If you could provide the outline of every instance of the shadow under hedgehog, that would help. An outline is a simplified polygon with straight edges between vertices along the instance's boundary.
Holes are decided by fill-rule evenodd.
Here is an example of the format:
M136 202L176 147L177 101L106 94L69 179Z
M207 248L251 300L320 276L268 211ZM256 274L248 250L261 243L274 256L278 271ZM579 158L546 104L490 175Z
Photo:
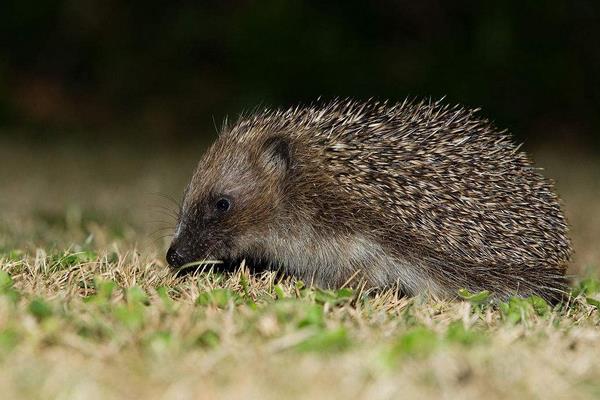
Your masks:
M411 295L424 292L443 297L454 296L460 288L491 291L497 299L536 294L552 302L561 299L566 287L565 271L572 251L565 220L552 186L506 133L497 130L487 120L477 117L476 111L429 101L395 103L368 101L335 100L329 103L279 110L266 110L240 117L236 124L225 126L214 144L205 152L184 194L180 216L166 261L177 268L198 260L222 260L226 263L244 259L267 268L275 268L321 287L338 287L354 277L372 287L399 285L404 294Z

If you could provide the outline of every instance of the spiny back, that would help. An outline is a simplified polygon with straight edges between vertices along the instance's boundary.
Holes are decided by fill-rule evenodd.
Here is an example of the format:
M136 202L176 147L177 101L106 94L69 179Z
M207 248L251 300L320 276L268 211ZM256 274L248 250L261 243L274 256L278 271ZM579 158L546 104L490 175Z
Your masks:
M266 110L242 118L232 127L225 129L224 135L240 143L255 140L262 135L277 132L298 143L307 153L298 155L321 165L323 173L336 182L340 192L362 206L380 211L381 219L375 223L387 222L437 254L441 262L446 260L455 264L544 266L563 268L570 257L571 249L565 221L551 183L543 177L505 132L497 131L487 120L476 117L476 111L442 105L438 102L405 102L392 105L375 101L359 102L343 100L326 104L272 111Z

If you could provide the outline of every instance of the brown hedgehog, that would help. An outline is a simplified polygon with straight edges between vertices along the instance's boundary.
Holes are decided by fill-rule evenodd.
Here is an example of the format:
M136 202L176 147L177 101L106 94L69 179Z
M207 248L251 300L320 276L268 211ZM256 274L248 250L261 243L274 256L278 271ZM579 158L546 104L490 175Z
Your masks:
M281 110L265 110L239 119L233 126L225 126L217 140L204 155L184 195L177 228L166 259L173 268L199 260L222 260L229 264L245 259L251 264L275 268L321 287L336 287L361 280L371 287L398 285L407 296L425 292L438 296L454 296L461 287L472 291L489 290L498 298L536 294L550 301L560 299L566 287L565 272L571 252L566 223L553 188L510 137L476 115L476 111L429 101L392 104L386 102L337 100L327 104Z

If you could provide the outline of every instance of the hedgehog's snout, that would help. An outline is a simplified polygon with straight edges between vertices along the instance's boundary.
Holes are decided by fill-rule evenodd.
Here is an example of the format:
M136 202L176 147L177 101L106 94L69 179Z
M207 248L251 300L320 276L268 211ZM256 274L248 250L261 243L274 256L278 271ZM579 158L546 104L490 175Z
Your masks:
M189 232L187 232L187 226L183 221L179 221L169 248L166 254L166 260L169 266L176 269L181 267L186 264L194 261L192 251L190 251L191 246L189 244Z
M195 265L200 266L207 264L212 264L219 261L223 258L224 243L222 239L216 236L219 232L212 230L203 229L195 225L189 224L178 227L166 254L165 259L170 267L177 270Z
M182 266L187 263L186 259L185 258L176 247L176 246L172 244L169 248L166 254L166 260L169 265L174 268L178 268Z

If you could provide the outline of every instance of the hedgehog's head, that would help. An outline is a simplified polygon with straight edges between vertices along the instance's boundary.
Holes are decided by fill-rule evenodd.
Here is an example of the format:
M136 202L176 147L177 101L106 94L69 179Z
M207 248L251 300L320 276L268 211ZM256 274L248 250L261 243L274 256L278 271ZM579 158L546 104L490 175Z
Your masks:
M229 264L247 257L247 255L260 253L260 242L267 236L272 226L285 219L287 206L286 195L295 166L293 160L293 149L288 139L277 135L252 136L252 140L244 140L238 136L224 133L203 156L192 179L185 192L175 233L166 258L170 266L177 268L189 263L211 260L221 260Z

